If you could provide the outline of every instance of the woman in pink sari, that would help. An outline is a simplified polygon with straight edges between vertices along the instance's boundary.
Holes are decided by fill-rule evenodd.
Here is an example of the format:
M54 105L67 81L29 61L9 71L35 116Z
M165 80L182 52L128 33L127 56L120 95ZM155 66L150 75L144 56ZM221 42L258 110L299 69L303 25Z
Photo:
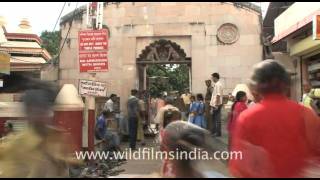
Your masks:
M236 99L232 106L231 111L229 117L228 125L229 139L229 145L231 144L232 136L234 129L234 127L238 117L240 114L242 112L248 108L246 103L247 101L247 97L245 92L243 91L238 91L235 98Z

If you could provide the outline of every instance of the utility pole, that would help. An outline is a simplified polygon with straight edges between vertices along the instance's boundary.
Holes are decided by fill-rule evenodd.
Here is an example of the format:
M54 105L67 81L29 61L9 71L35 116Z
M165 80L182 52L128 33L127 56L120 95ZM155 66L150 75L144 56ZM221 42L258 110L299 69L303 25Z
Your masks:
M94 151L94 138L95 118L95 97L91 95L86 95L85 98L85 119L84 123L85 123L84 127L83 132L87 132L87 136L85 136L84 141L84 146L87 145L89 151ZM87 4L87 28L90 29L98 29L99 27L98 21L100 17L99 14L101 13L100 2L92 2ZM96 73L90 73L89 71L88 76L89 74L89 80L95 81L96 79Z

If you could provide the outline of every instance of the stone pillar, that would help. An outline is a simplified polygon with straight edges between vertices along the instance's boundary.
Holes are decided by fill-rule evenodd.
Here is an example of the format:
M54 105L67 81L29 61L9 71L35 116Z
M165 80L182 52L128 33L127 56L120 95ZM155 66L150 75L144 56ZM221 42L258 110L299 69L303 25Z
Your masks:
M72 84L65 84L59 92L55 101L54 112L54 124L66 130L69 135L74 146L73 150L77 151L81 150L83 146L82 142L82 138L83 114L84 104L80 96L76 87Z
M94 137L95 119L95 97L93 96L86 96L86 100L87 114L87 124L88 130L87 128L88 136L87 140L88 144L88 149L89 151L93 151L94 149L94 141L95 137ZM89 79L93 81L95 81L95 74L91 74L90 78Z

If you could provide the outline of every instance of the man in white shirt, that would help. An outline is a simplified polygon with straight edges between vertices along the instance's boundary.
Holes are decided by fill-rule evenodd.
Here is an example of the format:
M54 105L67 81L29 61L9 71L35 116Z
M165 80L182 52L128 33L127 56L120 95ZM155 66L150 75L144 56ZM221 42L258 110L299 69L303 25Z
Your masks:
M106 102L104 106L104 110L108 110L112 113L114 113L114 102L116 101L117 95L113 94L111 94L108 101Z
M223 103L223 88L221 82L219 81L220 77L221 76L217 73L214 73L210 76L212 76L212 80L214 83L213 90L211 98L210 105L212 109L212 115L213 125L212 134L218 137L222 136L221 135L221 111Z

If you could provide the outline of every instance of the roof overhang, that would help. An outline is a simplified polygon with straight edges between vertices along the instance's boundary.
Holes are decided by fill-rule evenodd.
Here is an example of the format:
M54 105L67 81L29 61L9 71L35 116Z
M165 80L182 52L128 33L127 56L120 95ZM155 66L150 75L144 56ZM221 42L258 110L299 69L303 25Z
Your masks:
M47 50L39 48L32 48L16 47L0 47L0 51L1 50L10 54L13 53L24 54L41 55L44 59L49 60L52 58L50 54L47 51Z
M280 41L285 39L289 36L296 32L302 28L306 26L310 23L312 23L313 19L315 15L320 15L320 11L319 10L312 13L303 19L299 21L295 24L285 30L281 32L277 35L276 34L272 40L272 44L274 44Z
M14 39L29 40L33 40L39 43L40 44L42 44L42 41L39 36L35 34L31 34L17 33L5 33L5 35L8 40L10 39Z

